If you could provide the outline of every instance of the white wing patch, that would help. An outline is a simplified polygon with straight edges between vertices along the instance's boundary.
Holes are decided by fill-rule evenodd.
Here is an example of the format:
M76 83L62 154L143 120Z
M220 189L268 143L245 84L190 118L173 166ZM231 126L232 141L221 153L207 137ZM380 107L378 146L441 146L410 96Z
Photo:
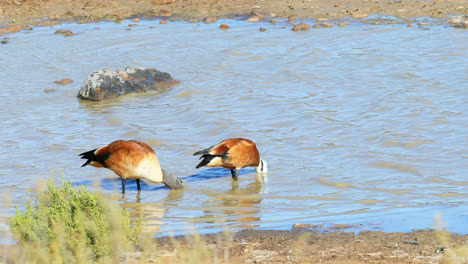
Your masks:
M209 163L206 165L205 166L209 167L213 167L220 166L224 163L223 162L221 157L216 157L212 159L211 159Z

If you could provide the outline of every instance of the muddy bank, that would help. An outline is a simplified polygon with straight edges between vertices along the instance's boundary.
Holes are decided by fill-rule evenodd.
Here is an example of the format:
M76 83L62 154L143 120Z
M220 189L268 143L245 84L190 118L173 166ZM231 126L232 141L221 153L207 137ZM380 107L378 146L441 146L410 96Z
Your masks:
M107 20L114 21L119 21L123 19L138 17L149 19L160 18L167 20L187 20L193 22L203 21L206 17L210 17L209 21L219 18L229 18L248 19L252 13L258 13L264 15L266 19L276 18L283 19L288 17L308 19L363 19L371 15L390 16L405 20L410 20L414 18L429 17L442 22L453 16L468 15L468 4L465 0L411 1L355 0L332 0L328 1L312 0L291 0L287 1L279 0L188 0L146 0L115 1L107 0L100 1L94 0L85 1L53 0L6 0L0 2L0 33L30 30L35 26L44 26L51 25L65 21L76 21L82 23Z
M205 251L210 253L213 263L361 263L373 262L382 263L466 263L468 259L468 252L467 245L468 235L462 236L428 230L424 230L407 233L387 233L375 231L363 231L358 234L335 231L331 231L323 233L310 230L298 230L294 229L290 231L258 231L246 230L231 235L221 234L216 234L201 236L200 241L195 237L179 237L174 240L170 238L160 238L156 240L160 248L164 253L167 262L178 262L177 248L182 249L192 248L199 252Z

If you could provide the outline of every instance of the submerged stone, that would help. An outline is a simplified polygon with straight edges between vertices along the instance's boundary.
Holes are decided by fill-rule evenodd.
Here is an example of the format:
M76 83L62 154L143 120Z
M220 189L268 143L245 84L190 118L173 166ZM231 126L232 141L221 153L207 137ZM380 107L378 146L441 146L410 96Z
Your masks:
M179 82L173 79L169 73L161 72L155 69L147 68L142 68L126 67L124 71L123 70L113 71L115 70L106 69L91 73L86 81L78 93L78 98L86 100L97 101L114 98L130 93L137 93L146 92L151 90L155 90L159 92L163 92Z

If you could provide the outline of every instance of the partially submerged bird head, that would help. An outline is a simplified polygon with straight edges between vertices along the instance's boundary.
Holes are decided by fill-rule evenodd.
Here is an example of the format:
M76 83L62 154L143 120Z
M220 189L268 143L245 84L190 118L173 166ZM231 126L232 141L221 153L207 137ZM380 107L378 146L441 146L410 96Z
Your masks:
M265 161L261 159L258 166L256 168L256 172L258 173L260 173L264 174L268 172L267 164L266 161Z
M163 182L165 185L171 189L182 189L183 187L182 180L179 178L166 172L167 171L163 171Z

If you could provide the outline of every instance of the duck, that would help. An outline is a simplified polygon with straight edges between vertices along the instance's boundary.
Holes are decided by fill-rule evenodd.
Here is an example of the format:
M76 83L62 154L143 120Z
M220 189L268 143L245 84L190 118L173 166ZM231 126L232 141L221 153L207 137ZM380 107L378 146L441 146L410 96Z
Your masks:
M126 179L135 179L138 191L141 191L140 182L141 179L147 180L154 183L163 183L168 187L172 189L183 189L182 180L179 178L164 172L161 168L156 153L151 147L144 143L136 140L117 140L107 145L79 154L82 159L88 159L81 167L89 165L99 168L106 168L111 170L122 178L122 195L125 191Z
M264 160L260 159L260 155L255 143L249 139L241 138L230 138L222 141L217 144L210 147L194 153L193 156L201 155L200 159L203 159L196 167L197 169L201 167L223 167L231 170L231 174L234 181L238 181L238 174L240 169L247 167L255 167L257 173L262 174L268 173L267 164Z

